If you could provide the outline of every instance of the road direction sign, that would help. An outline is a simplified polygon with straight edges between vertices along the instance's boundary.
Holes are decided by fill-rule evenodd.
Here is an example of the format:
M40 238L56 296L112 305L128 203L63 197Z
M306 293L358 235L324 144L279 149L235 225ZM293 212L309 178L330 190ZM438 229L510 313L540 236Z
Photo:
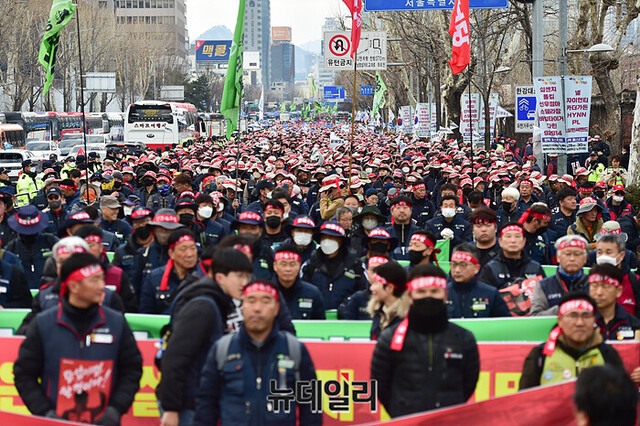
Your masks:
M515 118L515 133L532 133L534 127L536 107L536 98L534 86L516 86L515 91L515 107L516 111Z
M325 101L326 100L344 100L345 96L345 89L341 86L324 86L323 91Z
M374 92L374 90L373 86L361 86L361 96L373 96Z
M357 53L357 70L386 70L387 66L387 41L386 32L382 31L366 31L361 33L361 38ZM350 37L350 32L346 31L330 31L324 33L324 56L325 68L328 70L353 70L353 61L349 53L351 48Z
M454 0L365 0L365 11L385 11L438 10L453 9L454 4ZM473 9L508 8L508 0L469 0L469 7Z

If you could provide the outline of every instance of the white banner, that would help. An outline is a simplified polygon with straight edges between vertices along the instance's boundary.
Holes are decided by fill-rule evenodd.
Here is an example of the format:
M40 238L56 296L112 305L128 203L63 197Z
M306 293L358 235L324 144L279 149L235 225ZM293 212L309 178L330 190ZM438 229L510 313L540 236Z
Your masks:
M411 106L401 106L399 113L399 117L402 121L401 122L400 130L404 133L411 134L413 133L413 117L412 110Z
M430 134L430 113L429 104L425 103L418 103L416 107L417 122L415 126L414 131L417 136L421 138L427 138Z
M562 95L562 84L561 77L554 76L552 77L535 77L534 84L536 94L537 112L539 119L539 126L542 133L541 138L542 152L546 154L553 153L565 153L565 119Z
M478 133L478 128L479 109L480 105L479 100L480 98L478 93L471 93L471 107L469 104L469 95L466 93L461 95L461 108L460 131L465 141L469 141L471 138L471 130L469 114L471 114L471 123L474 135Z
M588 142L589 130L590 110L592 87L592 76L565 76L565 97L566 119L566 131L567 153L585 153L589 151Z
M490 93L489 104L490 130L491 138L495 137L494 136L494 132L496 116L496 112L498 105L498 93ZM484 141L486 131L485 126L485 118L484 103L481 96L480 99L480 112L478 124L478 133L483 141Z
M430 106L430 136L431 138L435 138L438 132L437 131L437 116L436 103L431 103Z

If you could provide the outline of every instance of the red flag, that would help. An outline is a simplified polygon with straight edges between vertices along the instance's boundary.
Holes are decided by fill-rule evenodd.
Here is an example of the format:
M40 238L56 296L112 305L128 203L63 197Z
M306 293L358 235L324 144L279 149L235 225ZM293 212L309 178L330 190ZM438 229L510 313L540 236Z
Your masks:
M455 0L455 4L452 12L449 33L452 37L452 58L449 62L452 72L455 75L463 71L468 65L470 61L470 35L469 12L469 0Z
M361 35L362 17L362 10L363 4L362 0L343 0L349 9L351 13L352 19L351 42L351 58L353 58L358 48L360 40Z

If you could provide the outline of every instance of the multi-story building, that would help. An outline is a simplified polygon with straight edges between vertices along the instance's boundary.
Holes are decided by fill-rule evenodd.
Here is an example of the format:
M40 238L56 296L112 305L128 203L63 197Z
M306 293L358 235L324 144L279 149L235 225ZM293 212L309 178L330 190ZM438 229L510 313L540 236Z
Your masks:
M257 71L250 71L256 75L248 75L250 81L255 81L258 74L261 74L263 87L267 88L270 87L270 79L269 72L271 68L270 54L271 34L270 7L270 0L248 0L246 3L245 16L245 25L244 48L244 52L259 52L260 56L259 61L259 66L261 73Z
M292 32L290 27L272 27L272 42L270 54L271 66L270 70L271 74L270 79L272 87L275 82L281 82L289 85L293 84L295 77L295 46L291 44L292 38Z
M187 57L188 47L188 33L186 25L186 0L99 0L99 5L113 10L116 16L116 25L129 26L134 30L134 26L145 26L144 32L156 33L165 40L167 49L175 50L174 54L183 57Z

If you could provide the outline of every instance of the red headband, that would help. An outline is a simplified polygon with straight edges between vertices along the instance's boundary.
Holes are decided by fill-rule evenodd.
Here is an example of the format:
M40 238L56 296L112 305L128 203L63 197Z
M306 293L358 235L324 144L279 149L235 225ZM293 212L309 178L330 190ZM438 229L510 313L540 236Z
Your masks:
M600 274L591 274L588 279L589 284L603 282L611 285L617 287L621 285L621 283L616 279L612 277L607 276Z
M372 264L384 264L389 262L389 259L379 256L373 256L375 257L371 257L368 261L368 266L370 266Z
M266 214L266 211L271 209L275 209L279 211L284 215L284 209L280 207L273 204L267 204L264 209L264 210Z
M539 213L530 213L530 217L531 216L540 220L551 220L551 215Z
M587 193L589 192L593 192L593 189L595 188L581 187L579 188L579 192Z
M17 215L16 216L18 224L25 226L30 226L38 224L40 221L40 215L38 214L39 215L35 217L30 219L24 219Z
M270 285L259 282L254 282L256 283L251 284L244 289L243 293L243 297L245 297L250 293L259 291L268 293L278 301L279 299L278 291L274 287Z
M471 255L465 252L459 251L453 253L451 260L452 261L456 260L469 262L475 265L479 265L479 263L477 259Z
M414 191L420 189L424 189L426 188L424 183L421 183L414 185L412 190Z
M496 220L492 221L488 219L477 218L472 221L473 226L474 225L479 224L496 224L497 222Z
M171 249L174 249L177 245L182 243L185 242L190 242L190 241L195 243L195 239L190 235L188 234L184 234L174 243L169 245L170 250Z
M237 244L233 246L233 248L247 254L252 254L252 251L250 246L245 244Z
M529 180L522 180L520 184L520 186L526 185L531 186L533 186L533 183Z
M103 271L102 265L98 264L92 264L81 268L71 273L61 285L60 294L62 297L65 294L68 286L71 281L80 281L88 277L96 274Z
M408 290L411 291L416 290L421 288L436 287L444 289L447 289L447 282L445 278L439 277L425 276L416 278L410 281L407 285Z
M298 262L299 263L301 263L301 257L298 253L286 251L279 251L281 252L276 252L274 256L274 261L285 260L294 260Z
M102 239L100 236L96 235L88 235L83 239L87 242L94 242L100 244L102 244Z
M411 205L404 201L400 201L391 206L391 209L395 208L399 206L403 206L411 208Z
M75 246L74 245L72 249L70 249L66 246L62 246L57 249L55 254L56 256L57 257L62 255L78 253L86 253L87 251L81 246Z
M388 285L390 285L397 289L399 287L398 286L391 282L390 282L378 274L376 273L375 272L372 276L372 280L376 281L383 285L383 286Z
M524 236L524 231L522 228L522 227L515 225L509 225L502 229L500 233L500 237L502 237L508 232L518 232L522 235Z
M427 236L420 234L413 234L411 237L410 241L416 241L424 244L428 247L433 247L434 249L435 245Z
M164 222L175 223L179 223L177 216L171 215L166 215L162 214L164 215L157 215L153 218L153 222Z
M568 248L579 248L585 250L586 250L586 242L583 240L579 238L571 238L573 239L564 240L560 242L558 246L558 250L562 250Z
M74 190L75 188L75 184L74 186L62 184L59 186L61 189L70 190Z

